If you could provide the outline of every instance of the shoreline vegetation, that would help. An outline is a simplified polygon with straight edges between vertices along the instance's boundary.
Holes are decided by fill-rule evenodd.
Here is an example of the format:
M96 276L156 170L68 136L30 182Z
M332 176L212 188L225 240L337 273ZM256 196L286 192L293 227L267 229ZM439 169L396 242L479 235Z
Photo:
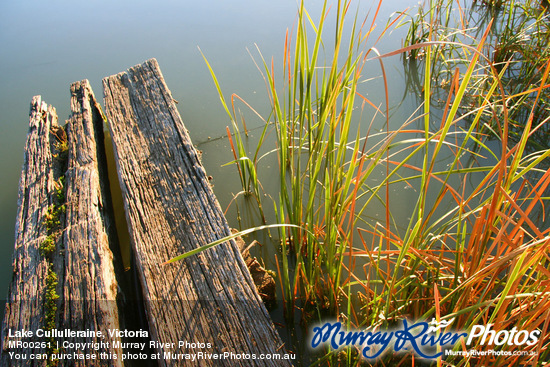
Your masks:
M420 8L398 13L388 21L377 39L371 37L378 19L379 1L365 19L353 12L352 0L324 3L320 18L314 21L301 0L294 29L286 33L281 69L259 52L255 62L265 81L271 108L268 116L262 116L236 93L225 99L214 71L203 54L230 122L227 132L242 188L233 201L253 199L262 219L256 228L245 229L241 234L278 227L276 270L288 325L297 315L305 326L333 317L348 329L388 329L403 319L450 321L449 328L467 330L478 324L491 324L494 330L541 330L539 343L520 350L532 352L528 357L474 354L463 357L464 346L457 344L447 357L434 360L433 365L538 365L549 359L550 286L549 271L550 230L544 222L548 213L549 101L550 52L548 42L549 14L546 0L464 2L447 0L426 0ZM384 59L402 56L410 93L418 94L418 109L394 129ZM355 366L365 363L354 346L317 354L314 365ZM396 223L397 213L392 212L392 193L397 185L413 189L416 195L407 223ZM362 73L366 63L378 63L384 87L382 104L376 104L365 96L369 86ZM275 155L278 165L278 192L264 192L259 171L262 158ZM393 27L410 27L402 48L380 56L375 47ZM254 147L250 143L242 108L247 109L266 123ZM412 353L395 354L387 353L373 365L413 365L418 358ZM380 220L373 220L368 211L382 207ZM370 180L376 170L385 172L382 182ZM517 351L519 347L507 344L498 350ZM278 223L267 225L266 218L274 217ZM171 260L179 260L191 254L183 254ZM478 343L470 348L483 349Z

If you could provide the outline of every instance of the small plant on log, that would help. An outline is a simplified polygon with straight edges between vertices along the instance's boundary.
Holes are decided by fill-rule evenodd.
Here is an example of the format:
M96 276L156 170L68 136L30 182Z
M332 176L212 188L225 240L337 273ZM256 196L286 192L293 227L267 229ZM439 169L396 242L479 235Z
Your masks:
M46 284L45 298L44 327L45 330L52 330L56 328L57 306L57 301L60 297L57 292L58 282L58 277L53 268L53 264L52 257L57 247L57 242L59 238L59 232L64 214L66 210L65 201L65 178L63 174L58 180L54 182L54 189L52 197L53 204L49 206L43 218L43 222L46 227L48 234L39 247L41 253L47 261L48 265L47 275L45 280ZM59 140L60 134L65 139L55 144L56 152L54 156L61 160L60 166L65 168L68 150L66 135L64 129L60 127L51 133ZM60 351L54 346L56 345L54 336L48 339L50 347L46 351L50 356ZM58 366L57 360L49 358L46 366Z
M41 243L40 248L42 255L46 257L50 255L55 251L56 245L56 236L53 234L49 234L43 242Z

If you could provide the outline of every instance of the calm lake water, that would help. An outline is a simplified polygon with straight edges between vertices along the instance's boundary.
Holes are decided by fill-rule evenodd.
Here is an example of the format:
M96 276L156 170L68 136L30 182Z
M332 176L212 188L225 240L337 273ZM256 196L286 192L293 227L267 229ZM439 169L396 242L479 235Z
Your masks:
M10 281L18 185L28 124L29 103L32 96L40 94L46 102L56 107L61 124L69 115L69 85L75 81L85 79L90 81L98 100L103 100L101 80L153 57L157 59L193 141L203 153L203 162L209 175L213 176L214 189L222 207L227 207L234 193L241 189L234 167L221 167L232 157L224 128L230 123L222 108L213 82L198 47L202 50L217 74L226 98L236 92L262 113L268 112L268 101L263 80L247 50L257 57L256 44L266 59L273 57L280 66L286 29L293 29L298 5L293 0L175 1L115 1L77 2L55 1L0 2L0 43L1 47L0 90L1 161L0 204L0 298L4 298ZM386 70L391 75L390 92L391 106L403 106L392 114L394 123L401 123L415 107L412 98L406 98L402 64L399 57L386 59ZM378 16L378 30L382 29L392 14L416 3L408 0L397 2L385 1ZM388 33L376 47L382 53L400 48L406 27ZM382 83L379 77L366 83L365 92L375 103L383 102ZM370 0L353 3L362 20L370 10L373 14L376 6ZM415 205L404 190L395 193L396 201L404 207ZM379 62L373 60L365 71L365 78L380 76ZM308 1L313 18L317 19L320 11L318 1ZM231 226L238 227L238 220L230 213L227 218ZM260 121L249 120L248 125L251 129L261 125Z
M256 44L266 58L274 57L277 63L281 61L286 29L293 29L297 8L296 1L239 0L235 1L160 1L153 4L149 1L98 1L93 3L77 3L61 0L48 2L1 2L0 45L2 44L0 78L1 173L0 190L0 294L5 295L10 282L18 183L21 171L24 144L28 127L28 110L32 96L40 94L46 102L56 107L61 124L69 115L69 85L76 80L89 79L97 98L102 102L101 78L120 72L151 57L157 58L167 83L179 105L180 112L195 144L203 151L203 160L208 174L214 177L214 187L223 209L230 203L232 193L239 191L238 179L233 167L220 167L229 161L230 154L227 139L215 139L225 135L225 127L229 122L220 104L216 90L199 49L203 52L216 72L225 94L237 93L263 113L268 109L264 82L247 50L257 57ZM386 66L395 77L391 85L390 97L396 104L402 99L404 88L399 58L392 58ZM405 28L387 35L377 46L381 53L399 48ZM377 21L380 31L393 12L403 10L407 4L384 2ZM370 0L355 3L361 18L374 11L374 5ZM317 1L307 1L314 20L321 11ZM365 74L379 75L378 62L371 62L372 69ZM381 101L384 96L371 93L370 98ZM235 219L228 217L230 224L237 226ZM375 80L370 83L375 87L379 83ZM253 128L254 122L250 122L248 127Z

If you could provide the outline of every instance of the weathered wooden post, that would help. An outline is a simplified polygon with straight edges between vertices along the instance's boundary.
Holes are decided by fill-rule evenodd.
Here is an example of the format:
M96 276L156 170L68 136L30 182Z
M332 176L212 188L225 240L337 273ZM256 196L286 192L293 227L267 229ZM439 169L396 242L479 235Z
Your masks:
M98 336L98 330L107 336L110 329L120 328L117 303L118 285L115 275L110 243L114 235L110 217L110 202L103 148L103 120L88 82L82 81L71 85L71 117L68 121L66 131L58 125L55 110L36 96L31 102L30 122L19 192L14 259L14 274L10 286L5 317L2 326L2 366L44 366L46 361L29 358L46 355L51 361L52 355L76 353L84 355L95 354L97 358L93 364L107 366L122 365L120 359L100 359L100 353L121 354L122 350ZM57 346L60 341L85 343L77 350L68 350ZM89 366L90 360L60 360L59 365ZM16 338L8 336L22 330L32 332L33 336ZM90 331L86 337L71 335L65 331ZM10 348L10 342L23 341L22 347ZM29 348L24 345L38 345L40 348ZM91 343L99 343L99 348L93 348ZM21 354L21 359L14 358L14 354Z
M72 114L67 124L68 150L68 165L65 175L66 217L62 237L60 260L56 262L60 281L59 285L62 302L60 313L59 328L77 331L89 330L102 331L102 335L109 336L109 330L121 328L117 303L118 287L111 246L116 244L116 236L112 211L104 145L103 127L104 123L99 105L87 80L75 83L71 87L71 108ZM103 343L95 350L88 345L80 351L85 354L96 353L97 359L92 365L114 366L123 365L121 359L122 349L113 342L121 339L117 337L101 338L102 337L80 338L65 338L65 341ZM101 353L117 354L118 358L100 358ZM82 361L71 365L89 366L91 361Z
M105 106L117 161L119 176L136 262L140 277L152 339L159 342L155 350L162 355L197 352L257 355L256 360L230 358L217 360L186 361L186 365L209 366L289 366L289 361L260 359L261 354L283 354L283 346L266 310L255 289L254 284L238 250L232 241L180 262L163 266L163 262L186 251L230 235L228 225L201 164L156 61L152 59L125 72L104 79ZM181 365L173 359L162 359L161 365ZM173 341L179 342L175 348L166 347Z
M8 333L23 330L35 332L38 328L44 328L46 315L42 310L46 310L47 279L52 279L53 266L39 249L49 235L44 219L54 199L52 194L56 180L54 173L55 153L51 151L55 144L54 135L49 132L58 128L56 110L42 101L39 95L31 100L29 131L25 147L24 161L18 196L18 210L16 220L16 235L13 259L13 276L10 284L4 319L2 325L2 366L12 365L31 366L35 363L14 360L7 353L26 354L25 348L8 348ZM41 354L46 353L46 346L39 346L34 352Z

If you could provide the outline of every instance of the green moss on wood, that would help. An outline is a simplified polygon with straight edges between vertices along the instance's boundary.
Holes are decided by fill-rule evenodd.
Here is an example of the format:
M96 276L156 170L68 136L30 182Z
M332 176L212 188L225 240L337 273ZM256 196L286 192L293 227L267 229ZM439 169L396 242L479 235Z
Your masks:
M55 328L55 320L56 316L57 308L56 300L60 297L57 293L56 289L58 284L58 279L57 275L53 270L51 266L48 270L48 274L46 278L46 294L45 298L46 300L46 304L45 325L46 329L50 330Z
M55 235L51 234L46 237L46 238L41 244L39 248L43 256L47 257L52 254L55 250L56 246L56 239Z
M57 291L58 285L58 276L55 272L52 257L56 250L62 222L62 216L66 213L65 178L63 174L58 180L54 182L53 204L48 207L43 219L43 223L46 227L48 234L44 241L39 246L40 251L47 261L48 265L48 269L46 279L46 284L44 308L44 330L50 330L56 328L56 317L58 309L57 301L60 297ZM68 152L68 147L66 135L63 127L51 132L57 137L58 141L55 145L56 152L53 156L60 160L61 167L66 167ZM50 356L59 352L59 349L55 348L55 338L51 337L47 339L50 343L45 352ZM46 365L49 367L58 365L57 360L52 360L50 357Z

